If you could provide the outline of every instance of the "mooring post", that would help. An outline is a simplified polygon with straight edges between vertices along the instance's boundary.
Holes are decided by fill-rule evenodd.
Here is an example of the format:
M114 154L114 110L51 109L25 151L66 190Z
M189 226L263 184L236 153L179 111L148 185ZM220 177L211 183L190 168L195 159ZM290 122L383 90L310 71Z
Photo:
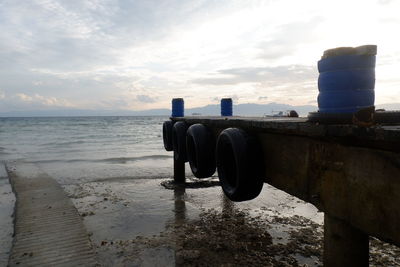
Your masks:
M185 162L178 160L175 159L175 156L174 159L174 181L178 183L184 183L185 181Z
M185 162L181 160L177 160L175 154L175 150L174 152L174 181L178 183L184 183L185 181ZM184 102L183 98L175 98L173 99L172 100L172 112L171 117L184 117Z
M353 227L347 223L339 219L333 217L325 213L324 218L324 249L323 262L325 267L348 266L358 267L358 266L369 266L369 235Z

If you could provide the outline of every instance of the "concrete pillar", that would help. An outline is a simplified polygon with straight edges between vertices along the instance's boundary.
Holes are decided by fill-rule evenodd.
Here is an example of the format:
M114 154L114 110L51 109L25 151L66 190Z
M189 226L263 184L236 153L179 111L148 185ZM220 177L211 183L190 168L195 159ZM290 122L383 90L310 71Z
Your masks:
M354 267L363 266L369 266L369 236L363 232L353 227L341 220L335 218L325 213L324 220L324 249L323 262L325 267L350 266Z
M174 158L174 181L177 183L185 183L185 162L183 161L179 161Z

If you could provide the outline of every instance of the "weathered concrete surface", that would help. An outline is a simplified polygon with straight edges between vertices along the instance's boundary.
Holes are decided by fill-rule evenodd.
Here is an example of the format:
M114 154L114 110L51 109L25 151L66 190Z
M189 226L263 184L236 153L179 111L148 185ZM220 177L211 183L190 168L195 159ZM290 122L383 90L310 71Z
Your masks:
M3 163L0 161L0 266L6 266L8 262L9 254L12 245L13 237L13 219L12 215L14 210L15 198L8 180L8 176Z
M88 236L81 219L76 209L71 201L65 194L62 188L56 181L33 166L22 166L17 164L16 166L7 165L7 170L15 193L17 197L16 210L15 233L13 245L9 262L9 266L96 266L95 256L89 241Z
M268 134L260 134L264 154L265 170L265 181L270 184L315 205L321 210L337 218L344 220L353 226L367 233L400 246L400 234L398 227L400 220L400 153L357 147L347 146L299 137Z
M379 124L372 127L365 128L354 125L328 125L312 123L307 122L307 118L282 118L278 117L274 118L246 117L211 117L191 116L193 117L171 118L173 120L183 120L190 124L199 123L221 130L230 127L237 127L256 132L261 132L274 133L284 135L294 135L298 136L309 137L323 141L334 142L338 144L374 148L391 151L400 152L400 125L383 125Z
M190 124L201 123L211 128L216 136L224 129L230 127L239 127L256 136L260 142L264 156L264 176L265 182L288 193L313 204L331 216L342 220L351 226L371 235L400 246L400 232L398 228L400 221L400 125L381 125L368 128L363 128L352 125L318 125L306 122L300 118L284 118L274 119L235 117L231 118L217 117L183 117L174 120L184 120Z

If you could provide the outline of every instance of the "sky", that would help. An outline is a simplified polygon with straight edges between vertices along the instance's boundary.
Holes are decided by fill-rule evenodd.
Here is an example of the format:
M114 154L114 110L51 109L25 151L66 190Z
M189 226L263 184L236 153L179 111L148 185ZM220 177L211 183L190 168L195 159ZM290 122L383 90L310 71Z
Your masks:
M222 97L232 97L235 104L256 103L260 104L274 102L295 105L316 105L318 72L316 66L324 50L341 46L378 45L376 73L376 104L400 103L400 0L376 0L344 1L304 0L300 1L278 0L130 0L0 0L0 111L70 109L111 109L138 110L170 107L172 97L183 97L187 108L219 103Z

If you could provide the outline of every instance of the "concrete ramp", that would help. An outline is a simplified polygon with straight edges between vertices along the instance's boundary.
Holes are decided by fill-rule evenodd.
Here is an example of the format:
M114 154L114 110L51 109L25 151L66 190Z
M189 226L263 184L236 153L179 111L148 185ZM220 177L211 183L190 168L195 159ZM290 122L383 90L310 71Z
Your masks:
M67 196L59 184L52 178L38 170L34 165L17 164L13 166L8 165L7 170L17 199L16 206L15 236L9 262L9 266L97 266L94 253L91 246L86 230L78 213L72 202Z

